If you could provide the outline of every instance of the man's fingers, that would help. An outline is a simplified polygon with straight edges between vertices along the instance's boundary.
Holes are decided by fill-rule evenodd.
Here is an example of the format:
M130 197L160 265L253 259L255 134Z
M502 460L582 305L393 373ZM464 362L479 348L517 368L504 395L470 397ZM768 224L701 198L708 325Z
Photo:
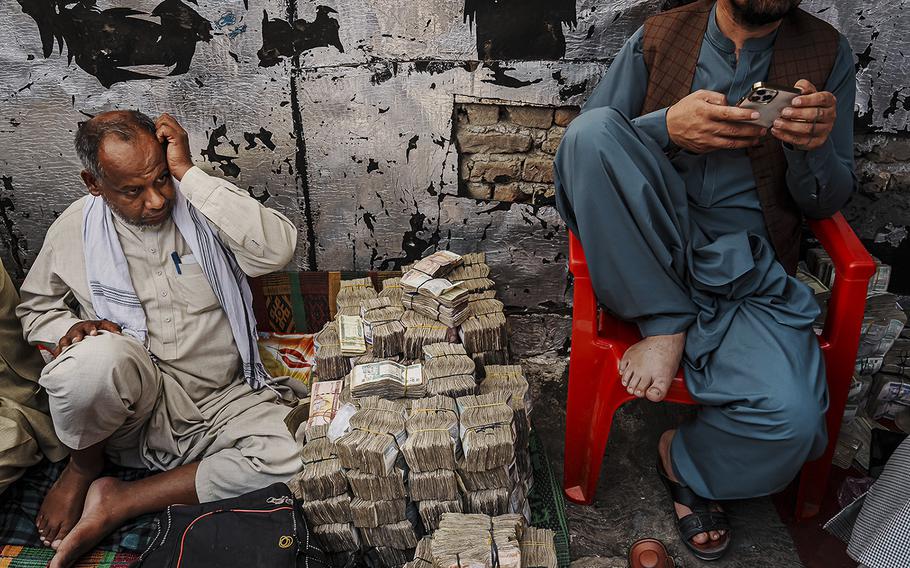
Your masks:
M799 96L793 99L792 104L793 107L834 107L836 104L836 98L832 93L825 91Z
M697 95L700 99L713 105L722 105L726 107L727 103L726 96L721 93L716 92L707 90L701 90L697 91Z
M788 143L797 147L805 149L810 149L818 146L817 141L822 139L816 132L816 136L812 137L804 134L795 134L774 128L772 128L771 132L774 137L783 142Z
M709 118L720 121L732 121L736 122L743 121L749 121L758 119L760 115L757 111L727 105L717 106L707 106L706 113Z
M809 81L805 79L801 79L795 83L794 87L801 91L804 95L817 92L817 88Z
M732 123L719 123L714 133L717 136L727 138L751 138L760 137L766 134L766 129L760 125L752 124L744 124Z
M833 122L836 117L836 109L827 107L800 107L800 108L787 107L782 112L781 116L786 119L808 122Z
M121 331L121 327L113 322L107 320L103 320L100 324L100 328L105 331L119 334Z
M706 145L714 149L723 149L730 150L747 148L755 145L760 140L757 138L730 138L718 136L713 136L708 139Z

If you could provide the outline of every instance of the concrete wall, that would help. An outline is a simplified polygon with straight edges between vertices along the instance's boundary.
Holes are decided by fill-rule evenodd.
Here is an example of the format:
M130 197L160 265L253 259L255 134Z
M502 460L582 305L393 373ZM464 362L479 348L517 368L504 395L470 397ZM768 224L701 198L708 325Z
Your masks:
M459 192L453 118L454 101L488 100L558 106L581 105L626 37L661 6L660 0L255 0L102 0L94 1L20 0L0 3L0 193L0 257L16 279L23 277L54 217L83 192L71 139L78 120L109 108L138 108L152 115L171 111L187 127L198 165L222 175L289 215L302 232L295 264L302 269L395 268L437 248L487 251L507 305L526 314L515 319L519 329L551 320L550 330L519 339L519 349L542 353L564 345L566 314L565 229L553 207L474 199ZM902 46L910 30L910 18L899 2L810 0L803 5L845 31L857 53L857 124L871 135L860 144L865 157L904 142L910 122L910 89ZM886 193L877 193L876 203L904 189L906 164L875 161L874 156L863 162L867 181ZM881 219L895 211L883 206Z

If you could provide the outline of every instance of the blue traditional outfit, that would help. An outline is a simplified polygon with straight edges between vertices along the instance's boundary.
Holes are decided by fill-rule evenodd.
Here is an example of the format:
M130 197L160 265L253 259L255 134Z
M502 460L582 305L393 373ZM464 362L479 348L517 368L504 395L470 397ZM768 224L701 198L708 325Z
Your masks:
M786 486L806 460L819 456L827 444L824 416L828 403L823 359L811 325L820 312L809 288L790 276L775 257L746 150L720 150L700 155L672 148L666 125L666 108L636 117L646 93L649 79L642 48L644 27L628 40L580 114L568 129L555 159L557 206L566 223L583 244L597 298L619 317L636 323L644 337L687 332L683 366L687 386L694 400L703 405L695 420L680 427L670 449L675 475L698 495L711 499L749 498L776 492ZM785 147L788 186L793 199L807 217L824 218L839 210L854 190L852 127L855 90L852 49L841 35L837 56L826 85L815 85L837 97L837 119L832 133L821 147L808 151ZM747 41L737 56L734 43L721 33L712 9L698 56L691 91L704 89L725 94L729 104L736 104L756 82L767 79L777 32Z

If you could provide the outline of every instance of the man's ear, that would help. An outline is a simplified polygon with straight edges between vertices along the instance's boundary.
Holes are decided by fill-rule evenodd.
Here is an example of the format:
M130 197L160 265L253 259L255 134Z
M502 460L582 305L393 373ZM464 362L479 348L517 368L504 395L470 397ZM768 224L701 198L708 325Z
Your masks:
M101 190L98 186L98 180L92 173L87 170L82 170L80 174L81 177L90 194L97 197L101 195Z

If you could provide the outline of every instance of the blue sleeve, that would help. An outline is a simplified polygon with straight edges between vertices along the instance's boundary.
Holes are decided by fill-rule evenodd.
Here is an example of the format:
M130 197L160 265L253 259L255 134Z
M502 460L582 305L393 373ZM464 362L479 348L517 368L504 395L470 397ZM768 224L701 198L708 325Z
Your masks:
M583 111L607 106L612 107L631 119L634 124L650 136L664 149L668 148L670 142L666 124L666 108L660 109L639 117L645 98L648 82L648 71L644 60L642 46L644 28L640 27L626 42L618 54L584 106Z
M837 116L834 127L827 141L817 149L805 151L784 145L784 152L788 162L787 183L791 193L803 213L810 218L826 218L841 210L855 190L857 184L853 158L853 133L855 90L856 90L853 57L853 52L846 38L841 36L838 55L824 89L835 95Z

